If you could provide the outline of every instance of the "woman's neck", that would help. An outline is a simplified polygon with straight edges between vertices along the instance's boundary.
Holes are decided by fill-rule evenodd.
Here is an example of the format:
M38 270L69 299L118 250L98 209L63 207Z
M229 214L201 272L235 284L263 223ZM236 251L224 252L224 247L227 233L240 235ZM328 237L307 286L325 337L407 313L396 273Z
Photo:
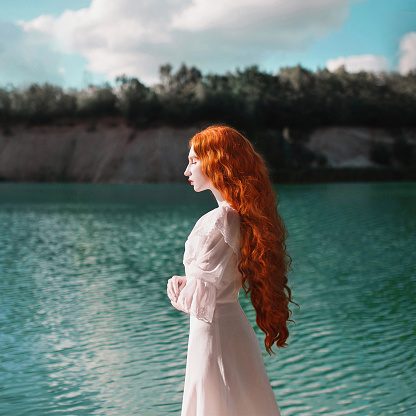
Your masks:
M224 199L221 194L218 190L214 189L213 191L212 189L212 192L218 204L219 206L221 202L224 202Z

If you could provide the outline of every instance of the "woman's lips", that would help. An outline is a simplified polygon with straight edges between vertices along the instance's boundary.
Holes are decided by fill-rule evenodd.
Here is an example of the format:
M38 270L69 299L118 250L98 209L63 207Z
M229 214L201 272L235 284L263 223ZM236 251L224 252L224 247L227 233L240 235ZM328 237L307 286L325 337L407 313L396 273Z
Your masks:
M193 183L193 182L190 178L189 181L192 185Z

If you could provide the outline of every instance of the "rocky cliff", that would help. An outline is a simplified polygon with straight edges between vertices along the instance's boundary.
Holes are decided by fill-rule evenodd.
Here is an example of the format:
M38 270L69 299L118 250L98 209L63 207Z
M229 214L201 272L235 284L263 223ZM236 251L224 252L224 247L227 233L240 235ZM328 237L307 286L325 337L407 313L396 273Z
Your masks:
M196 128L176 129L168 127L149 129L142 131L134 130L122 122L107 121L96 123L78 123L73 126L54 126L26 128L22 127L13 128L12 135L0 136L0 179L8 181L54 181L108 183L139 182L156 182L177 181L183 178L183 172L186 166L188 149L187 142L195 132Z
M59 125L30 127L16 126L7 134L0 135L0 181L26 181L114 183L137 182L173 182L184 181L183 173L187 163L188 141L199 128L177 128L165 127L137 130L130 127L122 120L102 120L98 122L79 122L73 125ZM380 129L339 127L317 129L308 133L300 140L293 138L290 130L275 133L290 147L295 141L304 150L319 157L312 158L309 166L303 166L302 169L324 168L327 176L329 170L336 170L342 168L360 169L379 168L383 166L383 157L387 159L389 169L402 169L403 162L393 156L398 134ZM416 154L416 129L400 131L401 142L406 143L405 152L410 152L408 168L414 166ZM374 155L375 149L379 151L380 161Z

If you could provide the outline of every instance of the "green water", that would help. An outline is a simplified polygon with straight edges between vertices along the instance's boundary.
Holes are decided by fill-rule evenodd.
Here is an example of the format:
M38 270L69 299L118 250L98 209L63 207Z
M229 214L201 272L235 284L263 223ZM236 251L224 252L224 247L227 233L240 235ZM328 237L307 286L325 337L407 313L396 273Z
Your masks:
M167 415L180 413L188 330L188 316L173 309L165 293L167 279L174 274L183 274L182 258L185 240L197 218L217 205L208 193L195 194L188 185L119 185L19 184L1 183L0 188L0 415L14 416L61 415ZM380 183L376 184L332 184L279 186L281 212L290 233L288 245L294 261L291 281L294 297L302 309L293 308L296 325L290 325L289 346L270 358L264 354L267 369L282 415L416 415L416 355L416 183ZM240 298L250 320L254 324L254 313L246 299Z

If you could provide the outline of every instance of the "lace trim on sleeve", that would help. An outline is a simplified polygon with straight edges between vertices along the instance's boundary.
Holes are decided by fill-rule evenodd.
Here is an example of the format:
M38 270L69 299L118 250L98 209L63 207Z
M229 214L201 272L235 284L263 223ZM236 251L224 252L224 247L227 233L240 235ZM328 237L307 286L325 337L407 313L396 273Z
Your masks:
M181 292L178 299L178 302L182 307L184 311L200 320L210 323L212 322L214 314L216 302L216 289L212 284L193 277L190 277L185 287Z

